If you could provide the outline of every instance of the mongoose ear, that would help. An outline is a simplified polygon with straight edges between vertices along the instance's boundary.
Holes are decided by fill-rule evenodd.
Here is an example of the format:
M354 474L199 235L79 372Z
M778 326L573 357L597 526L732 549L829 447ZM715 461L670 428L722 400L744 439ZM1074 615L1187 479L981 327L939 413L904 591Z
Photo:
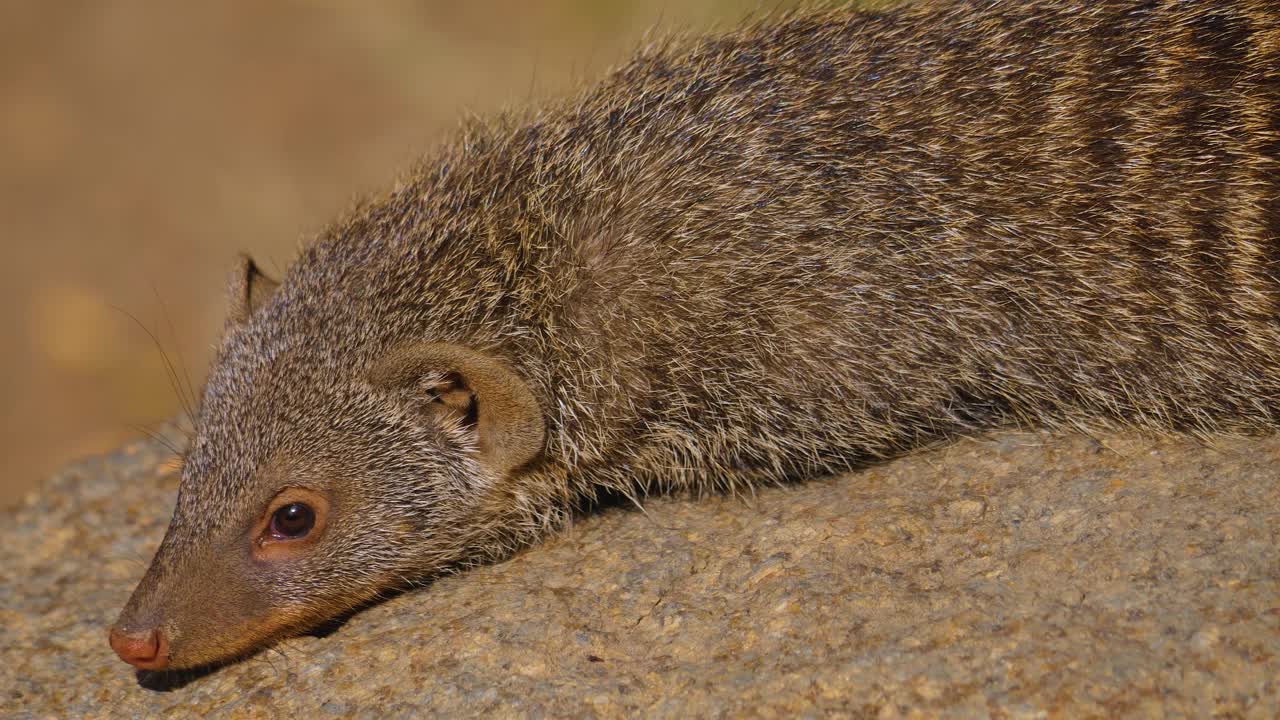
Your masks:
M442 343L425 343L403 346L390 352L369 370L370 383L406 397L417 411L437 417L451 419L474 433L480 462L497 477L503 477L536 458L543 450L545 425L541 408L526 384L511 367L497 357L460 346Z
M263 274L249 255L241 253L238 257L237 263L229 279L228 287L229 305L229 322L238 325L248 321L254 311L266 304L277 288L279 283Z

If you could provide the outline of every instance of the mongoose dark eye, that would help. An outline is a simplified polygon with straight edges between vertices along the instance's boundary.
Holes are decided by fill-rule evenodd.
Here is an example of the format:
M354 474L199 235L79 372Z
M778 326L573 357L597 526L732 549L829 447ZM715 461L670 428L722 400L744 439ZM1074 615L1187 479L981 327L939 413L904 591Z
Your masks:
M307 505L303 503L291 503L278 508L272 515L270 530L273 535L279 538L300 538L306 535L312 528L315 522L315 515L313 510Z

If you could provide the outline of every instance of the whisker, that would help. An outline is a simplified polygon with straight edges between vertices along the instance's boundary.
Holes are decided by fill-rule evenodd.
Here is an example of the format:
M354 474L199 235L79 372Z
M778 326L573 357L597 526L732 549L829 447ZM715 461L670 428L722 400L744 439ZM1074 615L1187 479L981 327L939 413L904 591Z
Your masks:
M151 282L151 288L161 309L162 314L174 343L175 350L182 373L182 378L185 382L185 386L189 403L192 408L198 407L198 396L196 392L189 372L189 368L184 355L171 317L155 283Z
M144 425L138 424L130 424L130 428L146 435L154 441L160 444L179 458L183 453L176 447L161 433L151 430Z
M195 417L193 409L181 389L181 385L176 369L161 343L157 335L143 323L133 314L121 307L112 305L107 305L112 309L119 311L131 319L152 341L160 355L167 377L184 413L193 422Z

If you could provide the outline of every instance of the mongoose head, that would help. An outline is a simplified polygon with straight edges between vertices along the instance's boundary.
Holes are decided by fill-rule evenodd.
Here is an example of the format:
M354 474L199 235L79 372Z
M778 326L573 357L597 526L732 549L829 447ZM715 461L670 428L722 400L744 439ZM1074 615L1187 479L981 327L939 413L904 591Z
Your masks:
M317 326L344 327L341 313L359 311L336 301L328 311L306 306L314 287L295 291L288 279L279 288L244 258L232 278L231 320L204 392L197 431L185 458L174 516L154 559L110 633L111 646L123 660L141 669L182 669L218 663L251 653L280 637L300 632L460 560L479 534L494 530L493 514L484 511L506 477L541 453L544 430L539 404L516 372L496 356L460 345L356 336L332 349Z

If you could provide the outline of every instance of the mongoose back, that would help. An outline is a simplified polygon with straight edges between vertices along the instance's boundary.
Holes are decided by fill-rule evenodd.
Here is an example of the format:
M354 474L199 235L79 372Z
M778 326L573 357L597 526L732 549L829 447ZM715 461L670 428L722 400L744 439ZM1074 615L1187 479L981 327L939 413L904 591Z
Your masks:
M872 13L830 11L789 16L709 39L658 43L575 99L468 127L384 197L359 207L308 245L277 285L243 258L232 279L230 318L204 391L171 525L149 569L110 634L116 653L139 669L186 668L230 660L442 571L499 558L551 531L595 493L709 492L835 473L965 433L1004 426L1095 427L1119 424L1193 433L1271 431L1280 414L1280 0L945 0Z

